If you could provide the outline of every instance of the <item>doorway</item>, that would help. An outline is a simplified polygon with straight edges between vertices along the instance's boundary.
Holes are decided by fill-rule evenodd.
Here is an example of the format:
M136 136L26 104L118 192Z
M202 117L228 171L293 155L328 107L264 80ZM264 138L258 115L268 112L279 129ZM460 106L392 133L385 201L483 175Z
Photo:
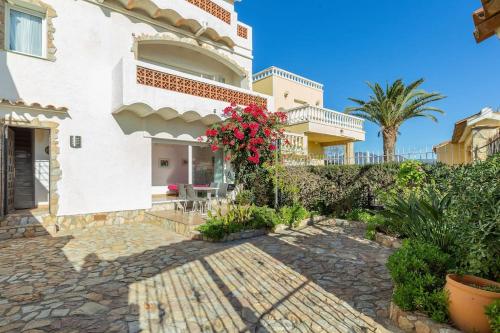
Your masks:
M20 210L39 208L48 208L49 199L50 157L49 147L50 133L48 129L13 127L5 127L3 130L3 143L1 143L2 157L2 177L4 186L2 186L3 201L2 214L8 214Z

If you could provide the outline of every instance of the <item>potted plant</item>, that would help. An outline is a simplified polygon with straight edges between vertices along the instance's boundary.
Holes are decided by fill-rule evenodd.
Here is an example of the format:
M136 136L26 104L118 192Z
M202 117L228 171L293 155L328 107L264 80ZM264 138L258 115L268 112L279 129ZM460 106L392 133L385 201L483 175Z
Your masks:
M485 308L491 304L496 300L500 299L500 283L469 275L463 275L449 274L446 278L446 283L445 288L448 292L449 296L449 310L450 316L454 324L460 329L466 332L491 333L492 331L489 324L488 318L485 313Z

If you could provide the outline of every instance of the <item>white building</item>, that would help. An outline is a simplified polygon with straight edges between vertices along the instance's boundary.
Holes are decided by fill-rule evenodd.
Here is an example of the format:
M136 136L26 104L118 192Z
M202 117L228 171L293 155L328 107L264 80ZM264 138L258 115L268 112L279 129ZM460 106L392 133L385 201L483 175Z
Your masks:
M1 213L6 214L22 209L48 206L50 213L43 223L59 225L111 220L121 216L132 218L141 212L152 208L154 194L165 194L168 184L185 183L202 184L223 180L223 158L197 142L208 126L220 120L222 109L233 102L243 105L254 103L266 104L272 110L272 98L252 91L252 29L239 21L232 0L32 0L0 0L0 116L2 136L1 149Z

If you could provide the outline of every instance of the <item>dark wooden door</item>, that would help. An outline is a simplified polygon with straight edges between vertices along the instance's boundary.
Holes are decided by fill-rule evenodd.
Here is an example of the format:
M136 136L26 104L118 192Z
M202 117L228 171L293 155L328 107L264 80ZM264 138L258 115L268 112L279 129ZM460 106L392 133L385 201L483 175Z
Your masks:
M7 129L6 144L6 190L7 212L9 213L15 210L14 202L15 186L15 133L12 129L9 128Z
M32 145L33 147L33 129L15 128L15 184L14 203L15 209L30 209L35 207L34 194L34 171Z

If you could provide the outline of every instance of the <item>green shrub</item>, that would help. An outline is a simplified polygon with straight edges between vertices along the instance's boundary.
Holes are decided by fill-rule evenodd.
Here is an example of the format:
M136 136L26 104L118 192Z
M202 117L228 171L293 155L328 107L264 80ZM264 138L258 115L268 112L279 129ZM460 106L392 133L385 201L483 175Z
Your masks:
M277 225L281 223L281 219L274 209L266 207L254 207L252 211L252 224L256 229L261 228L272 228Z
M378 214L374 214L366 223L367 223L365 234L366 239L375 240L376 233L379 231L383 231L384 233L389 234L386 229L386 219L382 216Z
M443 252L436 246L415 240L405 240L401 248L390 256L387 266L389 270L395 286L393 297L394 302L405 311L421 311L427 314L432 318L437 321L443 322L447 320L447 299L446 295L443 291L443 287L445 283L445 276L448 270L453 267L452 258L447 254Z
M273 176L271 168L259 167L252 173L247 174L245 178L244 177L243 187L252 193L251 202L260 207L269 206L274 206L274 197Z
M494 280L500 279L500 160L500 154L496 154L485 161L452 169L449 174L441 179L437 185L449 194L452 198L450 206L447 212L447 217L450 221L454 221L463 227L460 237L461 250L458 254L461 259L459 264L461 272L476 275Z
M279 214L281 218L281 222L284 224L291 226L295 226L300 222L306 218L307 218L309 214L307 210L303 207L300 205L296 204L294 205L289 207L289 206L282 207L279 212Z
M202 233L202 234L210 239L216 240L220 240L226 235L248 229L250 229L254 226L251 224L252 218L252 214L253 206L238 206L232 205L228 211L224 213L220 208L214 213L209 212L209 216L207 222L196 229Z
M364 209L358 208L355 209L347 213L345 216L346 219L352 221L359 221L367 223L370 221L373 216L373 214L369 212Z
M490 327L493 333L500 333L500 300L495 300L492 304L488 305L485 309L485 314L488 316Z
M238 193L237 194L235 200L238 205L249 205L253 204L254 200L254 194L252 191L248 190L242 190Z
M436 246L445 251L450 251L455 248L460 232L459 224L446 218L446 210L449 208L451 200L449 195L442 196L433 188L431 187L423 191L419 196L412 192L406 200L404 197L395 197L391 202L387 203L386 210L381 213L388 221L386 225L389 230L403 237L427 242Z
M298 222L306 218L309 214L301 205L295 205L291 207L284 207L278 212L271 208L265 207L232 205L227 212L223 212L220 208L214 213L209 212L209 217L206 223L197 228L203 235L212 240L220 240L229 234L245 230L258 229L271 229L280 224L286 224L293 227Z

